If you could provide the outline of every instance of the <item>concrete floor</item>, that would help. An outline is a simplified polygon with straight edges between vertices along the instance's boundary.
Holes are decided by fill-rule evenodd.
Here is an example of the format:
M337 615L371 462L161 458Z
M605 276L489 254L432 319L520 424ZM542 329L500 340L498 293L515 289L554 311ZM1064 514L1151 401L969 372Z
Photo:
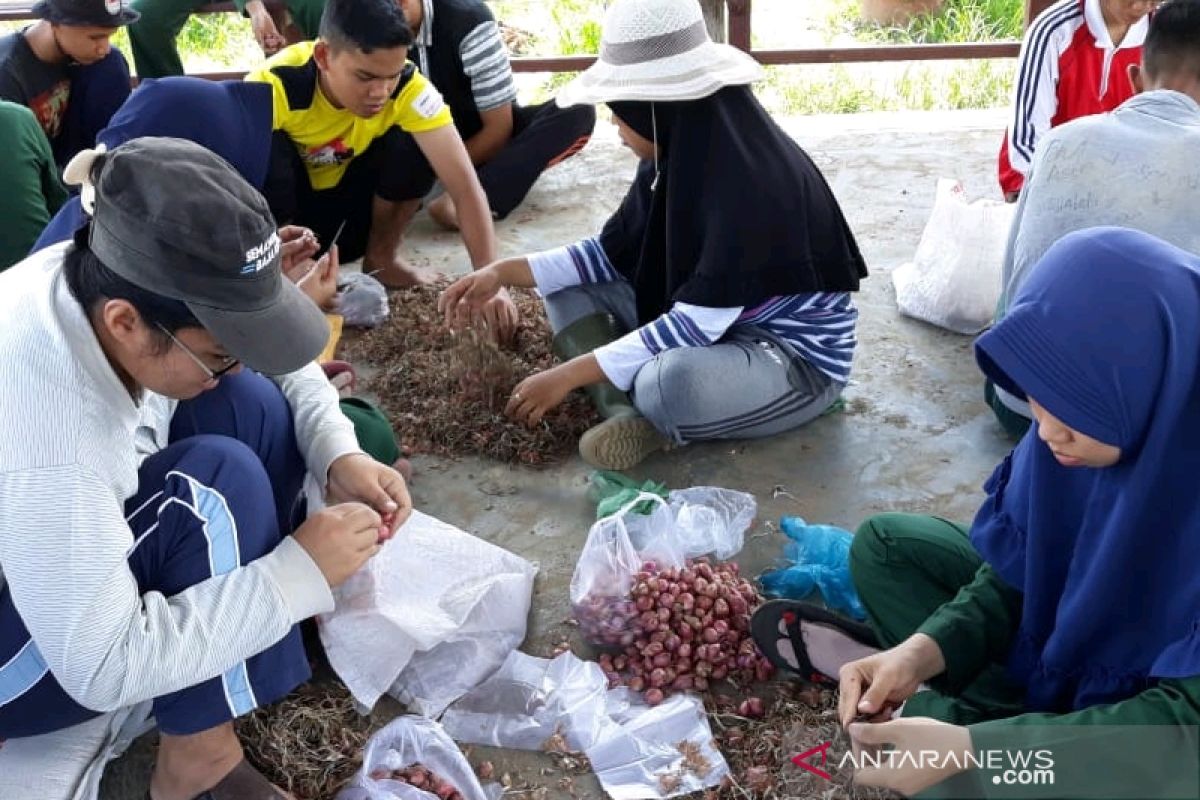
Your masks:
M821 167L844 208L872 273L858 298L860 343L845 411L822 418L800 430L771 440L694 445L648 460L631 474L659 480L674 488L713 484L752 493L759 499L759 521L739 560L750 575L771 564L783 541L766 524L788 514L853 529L864 517L885 510L921 511L969 521L981 497L980 484L1010 447L981 399L981 383L971 355L971 340L901 317L896 310L889 272L913 253L932 205L936 178L950 175L964 180L969 196L997 196L994 165L1004 121L995 111L847 116L791 120L787 127ZM572 629L567 626L569 580L594 511L585 494L588 469L578 458L546 472L518 469L470 459L451 462L417 457L413 494L417 507L540 564L526 652L545 656ZM610 125L601 122L595 139L581 155L547 173L520 210L498 227L502 253L520 253L557 246L594 233L621 198L634 168L633 156L620 147ZM422 219L411 236L410 255L446 272L464 272L468 263L456 236L437 231ZM546 762L539 754L489 755L504 769L534 780ZM114 769L127 779L108 782L105 800L141 798L130 773L141 773L128 762ZM596 782L588 776L576 781L575 797L602 797ZM570 796L553 788L556 778L545 778L550 797Z

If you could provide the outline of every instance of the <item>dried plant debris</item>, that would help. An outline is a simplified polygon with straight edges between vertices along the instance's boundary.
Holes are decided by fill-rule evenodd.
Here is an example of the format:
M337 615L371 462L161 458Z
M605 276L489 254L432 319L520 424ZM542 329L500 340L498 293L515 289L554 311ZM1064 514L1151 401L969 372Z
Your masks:
M436 309L437 296L446 283L392 292L390 316L381 326L345 341L343 356L375 367L375 373L365 380L365 389L376 397L393 424L402 443L413 452L452 457L478 455L510 463L538 466L552 465L575 452L579 436L600 419L582 393L576 391L533 428L511 420L502 412L515 386L526 377L554 366L558 362L552 351L552 334L537 296L527 290L512 290L511 294L522 318L512 347L501 348L476 331L450 333Z
M853 768L839 769L839 762L851 744L836 718L837 691L796 683L789 686L780 686L780 694L765 705L764 714L760 719L750 719L738 713L740 698L714 694L704 697L717 745L729 764L731 776L720 788L708 790L701 795L705 800L792 800L798 798L828 800L880 800L899 796L886 791L852 786ZM792 763L792 758L830 742L823 765L818 752L808 762L830 775L830 780Z
M355 710L352 696L341 683L332 682L305 685L284 699L237 721L237 731L249 761L274 783L291 793L299 800L327 800L334 797L360 767L364 747L375 726Z

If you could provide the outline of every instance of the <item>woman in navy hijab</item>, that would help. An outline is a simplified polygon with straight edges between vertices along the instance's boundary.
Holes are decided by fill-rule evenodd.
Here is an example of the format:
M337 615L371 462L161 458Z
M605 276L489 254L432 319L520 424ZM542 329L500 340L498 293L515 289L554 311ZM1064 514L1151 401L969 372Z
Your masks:
M97 135L97 142L111 150L131 139L146 136L174 137L193 141L225 159L255 188L262 190L269 164L272 129L272 104L270 91L256 85L240 81L212 81L189 77L169 77L143 81L113 116L108 126ZM74 197L61 208L34 245L33 252L69 239L87 222L78 198Z
M870 631L795 602L770 603L755 615L758 645L784 667L840 680L840 718L862 754L890 744L900 752L936 752L943 756L874 762L856 772L856 780L913 795L938 783L937 796L981 797L1023 776L979 767L981 754L1022 750L1053 775L1054 786L1026 787L1026 797L1200 797L1200 333L1200 258L1143 233L1119 228L1094 228L1068 235L1047 252L1023 287L1010 314L976 342L976 360L989 379L1030 403L1036 424L988 480L984 502L970 529L931 517L891 514L871 518L858 530L850 554L850 571L868 616Z

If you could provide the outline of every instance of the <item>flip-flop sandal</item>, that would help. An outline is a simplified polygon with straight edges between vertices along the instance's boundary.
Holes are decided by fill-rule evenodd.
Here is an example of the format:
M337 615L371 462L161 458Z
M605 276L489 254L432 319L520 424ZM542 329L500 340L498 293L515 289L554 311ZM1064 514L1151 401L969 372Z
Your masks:
M348 362L340 360L332 360L320 364L327 378L339 391L346 389L352 393L355 389L357 377L353 366Z
M837 684L837 676L828 676L816 669L810 660L801 630L802 621L833 628L863 646L882 649L875 634L868 625L843 617L815 604L782 599L765 602L751 617L751 633L760 651L780 672L796 674L812 683ZM785 623L798 666L790 665L779 652L778 644L783 638L780 632L780 622Z

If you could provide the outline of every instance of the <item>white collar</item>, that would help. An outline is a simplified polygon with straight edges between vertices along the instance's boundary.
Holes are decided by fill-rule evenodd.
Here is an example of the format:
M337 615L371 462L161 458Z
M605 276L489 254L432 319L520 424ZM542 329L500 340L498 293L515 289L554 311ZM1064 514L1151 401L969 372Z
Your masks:
M1095 42L1095 46L1107 50L1126 49L1143 46L1148 29L1148 15L1144 16L1128 30L1119 47L1114 45L1105 22L1101 5L1101 0L1083 0L1085 22Z

